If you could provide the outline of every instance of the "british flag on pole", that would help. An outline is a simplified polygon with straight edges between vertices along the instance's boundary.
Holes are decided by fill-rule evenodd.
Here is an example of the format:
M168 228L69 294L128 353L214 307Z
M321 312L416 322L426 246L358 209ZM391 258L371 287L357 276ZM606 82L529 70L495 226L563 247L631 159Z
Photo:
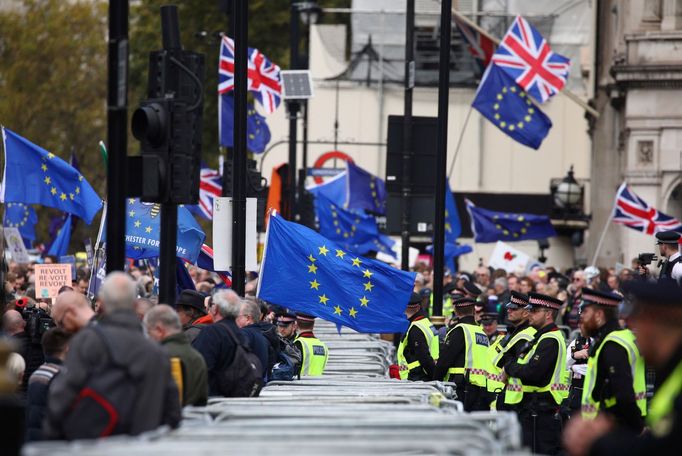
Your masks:
M193 214L201 216L208 220L212 220L213 214L213 199L222 195L222 177L218 171L212 169L202 165L200 176L199 203L196 205L186 206Z
M567 81L570 67L570 59L552 51L547 41L530 23L518 15L502 40L492 59L499 67L516 80L519 85L538 102L543 103L563 89Z
M273 113L281 103L282 95L280 68L257 49L248 48L248 90L253 92L256 99L268 114ZM227 36L223 36L221 44L219 63L219 79L218 92L222 95L234 89L234 41Z
M651 206L628 187L625 182L618 188L613 214L612 221L647 234L653 235L660 231L674 230L675 231L682 231L682 223L673 217L663 213Z

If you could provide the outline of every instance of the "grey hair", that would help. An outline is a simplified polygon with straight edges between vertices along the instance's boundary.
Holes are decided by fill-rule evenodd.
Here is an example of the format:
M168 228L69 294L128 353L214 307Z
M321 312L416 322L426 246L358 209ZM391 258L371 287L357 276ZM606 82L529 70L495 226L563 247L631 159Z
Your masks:
M508 282L506 278L504 277L500 277L496 279L495 278L494 285L500 285L505 288L507 288L508 284Z
M260 306L255 300L251 299L245 299L242 301L241 314L247 315L251 317L254 323L258 323L260 320L261 311L260 310Z
M178 315L173 308L165 304L160 304L153 307L146 312L143 321L146 327L151 328L159 324L169 330L173 331L174 334L179 332L183 329Z
M221 290L213 295L213 303L217 306L219 314L224 318L234 319L238 316L241 309L241 299L238 294L231 290Z
M135 300L137 296L136 283L126 274L117 270L108 275L103 282L97 297L102 301L104 314L119 310L133 310Z

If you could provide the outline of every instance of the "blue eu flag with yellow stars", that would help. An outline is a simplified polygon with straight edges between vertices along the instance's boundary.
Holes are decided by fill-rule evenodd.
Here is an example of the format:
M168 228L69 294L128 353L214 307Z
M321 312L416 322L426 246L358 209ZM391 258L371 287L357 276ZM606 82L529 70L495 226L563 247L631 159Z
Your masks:
M476 109L499 129L516 141L534 149L538 149L552 126L551 120L538 108L532 102L529 97L506 72L491 62L484 74L472 105Z
M36 239L35 229L38 219L36 212L31 206L21 203L6 203L5 208L3 226L10 227L17 227L24 241L32 241Z
M247 103L247 148L251 151L258 154L263 153L267 145L271 139L271 133L264 117L259 114L252 103ZM227 147L234 147L234 97L230 94L221 94L219 98L220 109L219 114L219 136L221 145Z
M323 194L317 194L315 206L319 222L320 234L327 238L340 244L345 250L362 255L372 251L380 251L396 257L392 249L394 242L387 236L381 234L373 217L369 215L347 211L330 200Z
M502 241L514 241L544 239L558 235L547 216L523 213L508 213L489 210L475 206L471 201L466 200L467 209L471 218L471 224L476 242L487 243Z
M79 172L59 157L32 143L3 126L2 130L5 155L5 177L0 194L0 199L4 202L21 202L27 204L39 204L55 208L77 216L90 224L95 215L102 208L102 200Z
M386 199L387 195L384 181L361 168L351 162L347 162L347 168L346 183L347 187L345 208L352 210L362 210L379 214L385 214L386 208Z
M260 299L298 311L310 314L363 333L389 333L404 332L409 325L404 312L414 285L415 273L398 270L380 262L351 254L340 245L301 225L284 220L279 213L270 217L257 295Z

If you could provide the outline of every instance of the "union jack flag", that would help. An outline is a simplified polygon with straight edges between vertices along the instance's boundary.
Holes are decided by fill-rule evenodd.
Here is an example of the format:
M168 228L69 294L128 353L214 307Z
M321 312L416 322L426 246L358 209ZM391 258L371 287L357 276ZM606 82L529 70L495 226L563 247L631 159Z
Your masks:
M675 218L661 212L647 203L630 189L625 182L619 187L616 197L612 220L616 223L622 224L628 227L647 234L653 235L658 232L667 230L682 231L682 223Z
M263 107L268 114L273 113L281 103L282 95L280 68L257 49L248 47L248 79L247 88L254 93L254 97ZM223 36L219 61L219 81L218 90L219 94L224 94L234 89L234 41L227 36Z
M199 203L195 206L187 206L194 213L202 216L208 220L212 220L213 208L213 201L215 197L220 197L222 194L222 177L218 171L202 166L200 173Z
M530 24L522 16L517 16L511 27L510 27L492 58L493 62L515 79L518 84L538 102L543 103L561 90L565 85L568 77L571 60L552 51L544 37Z
M231 276L229 272L223 271L216 271L214 267L213 256L213 249L209 246L203 243L197 262L197 266L202 269L209 271L215 272L221 279L226 286L229 287L232 285Z
M495 49L495 42L470 26L456 14L453 14L453 20L461 35L467 44L467 48L471 55L473 56L481 70L483 72L491 60Z

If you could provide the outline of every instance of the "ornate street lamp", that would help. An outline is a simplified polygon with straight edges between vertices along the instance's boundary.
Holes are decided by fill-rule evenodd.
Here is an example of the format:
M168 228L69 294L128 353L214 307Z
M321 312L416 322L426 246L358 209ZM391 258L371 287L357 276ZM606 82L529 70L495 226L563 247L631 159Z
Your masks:
M552 179L550 186L550 191L553 203L551 218L552 224L560 235L570 236L572 244L576 247L582 245L585 231L589 225L590 216L584 213L584 186L577 182L574 176L573 166L571 166L566 176L561 179Z

